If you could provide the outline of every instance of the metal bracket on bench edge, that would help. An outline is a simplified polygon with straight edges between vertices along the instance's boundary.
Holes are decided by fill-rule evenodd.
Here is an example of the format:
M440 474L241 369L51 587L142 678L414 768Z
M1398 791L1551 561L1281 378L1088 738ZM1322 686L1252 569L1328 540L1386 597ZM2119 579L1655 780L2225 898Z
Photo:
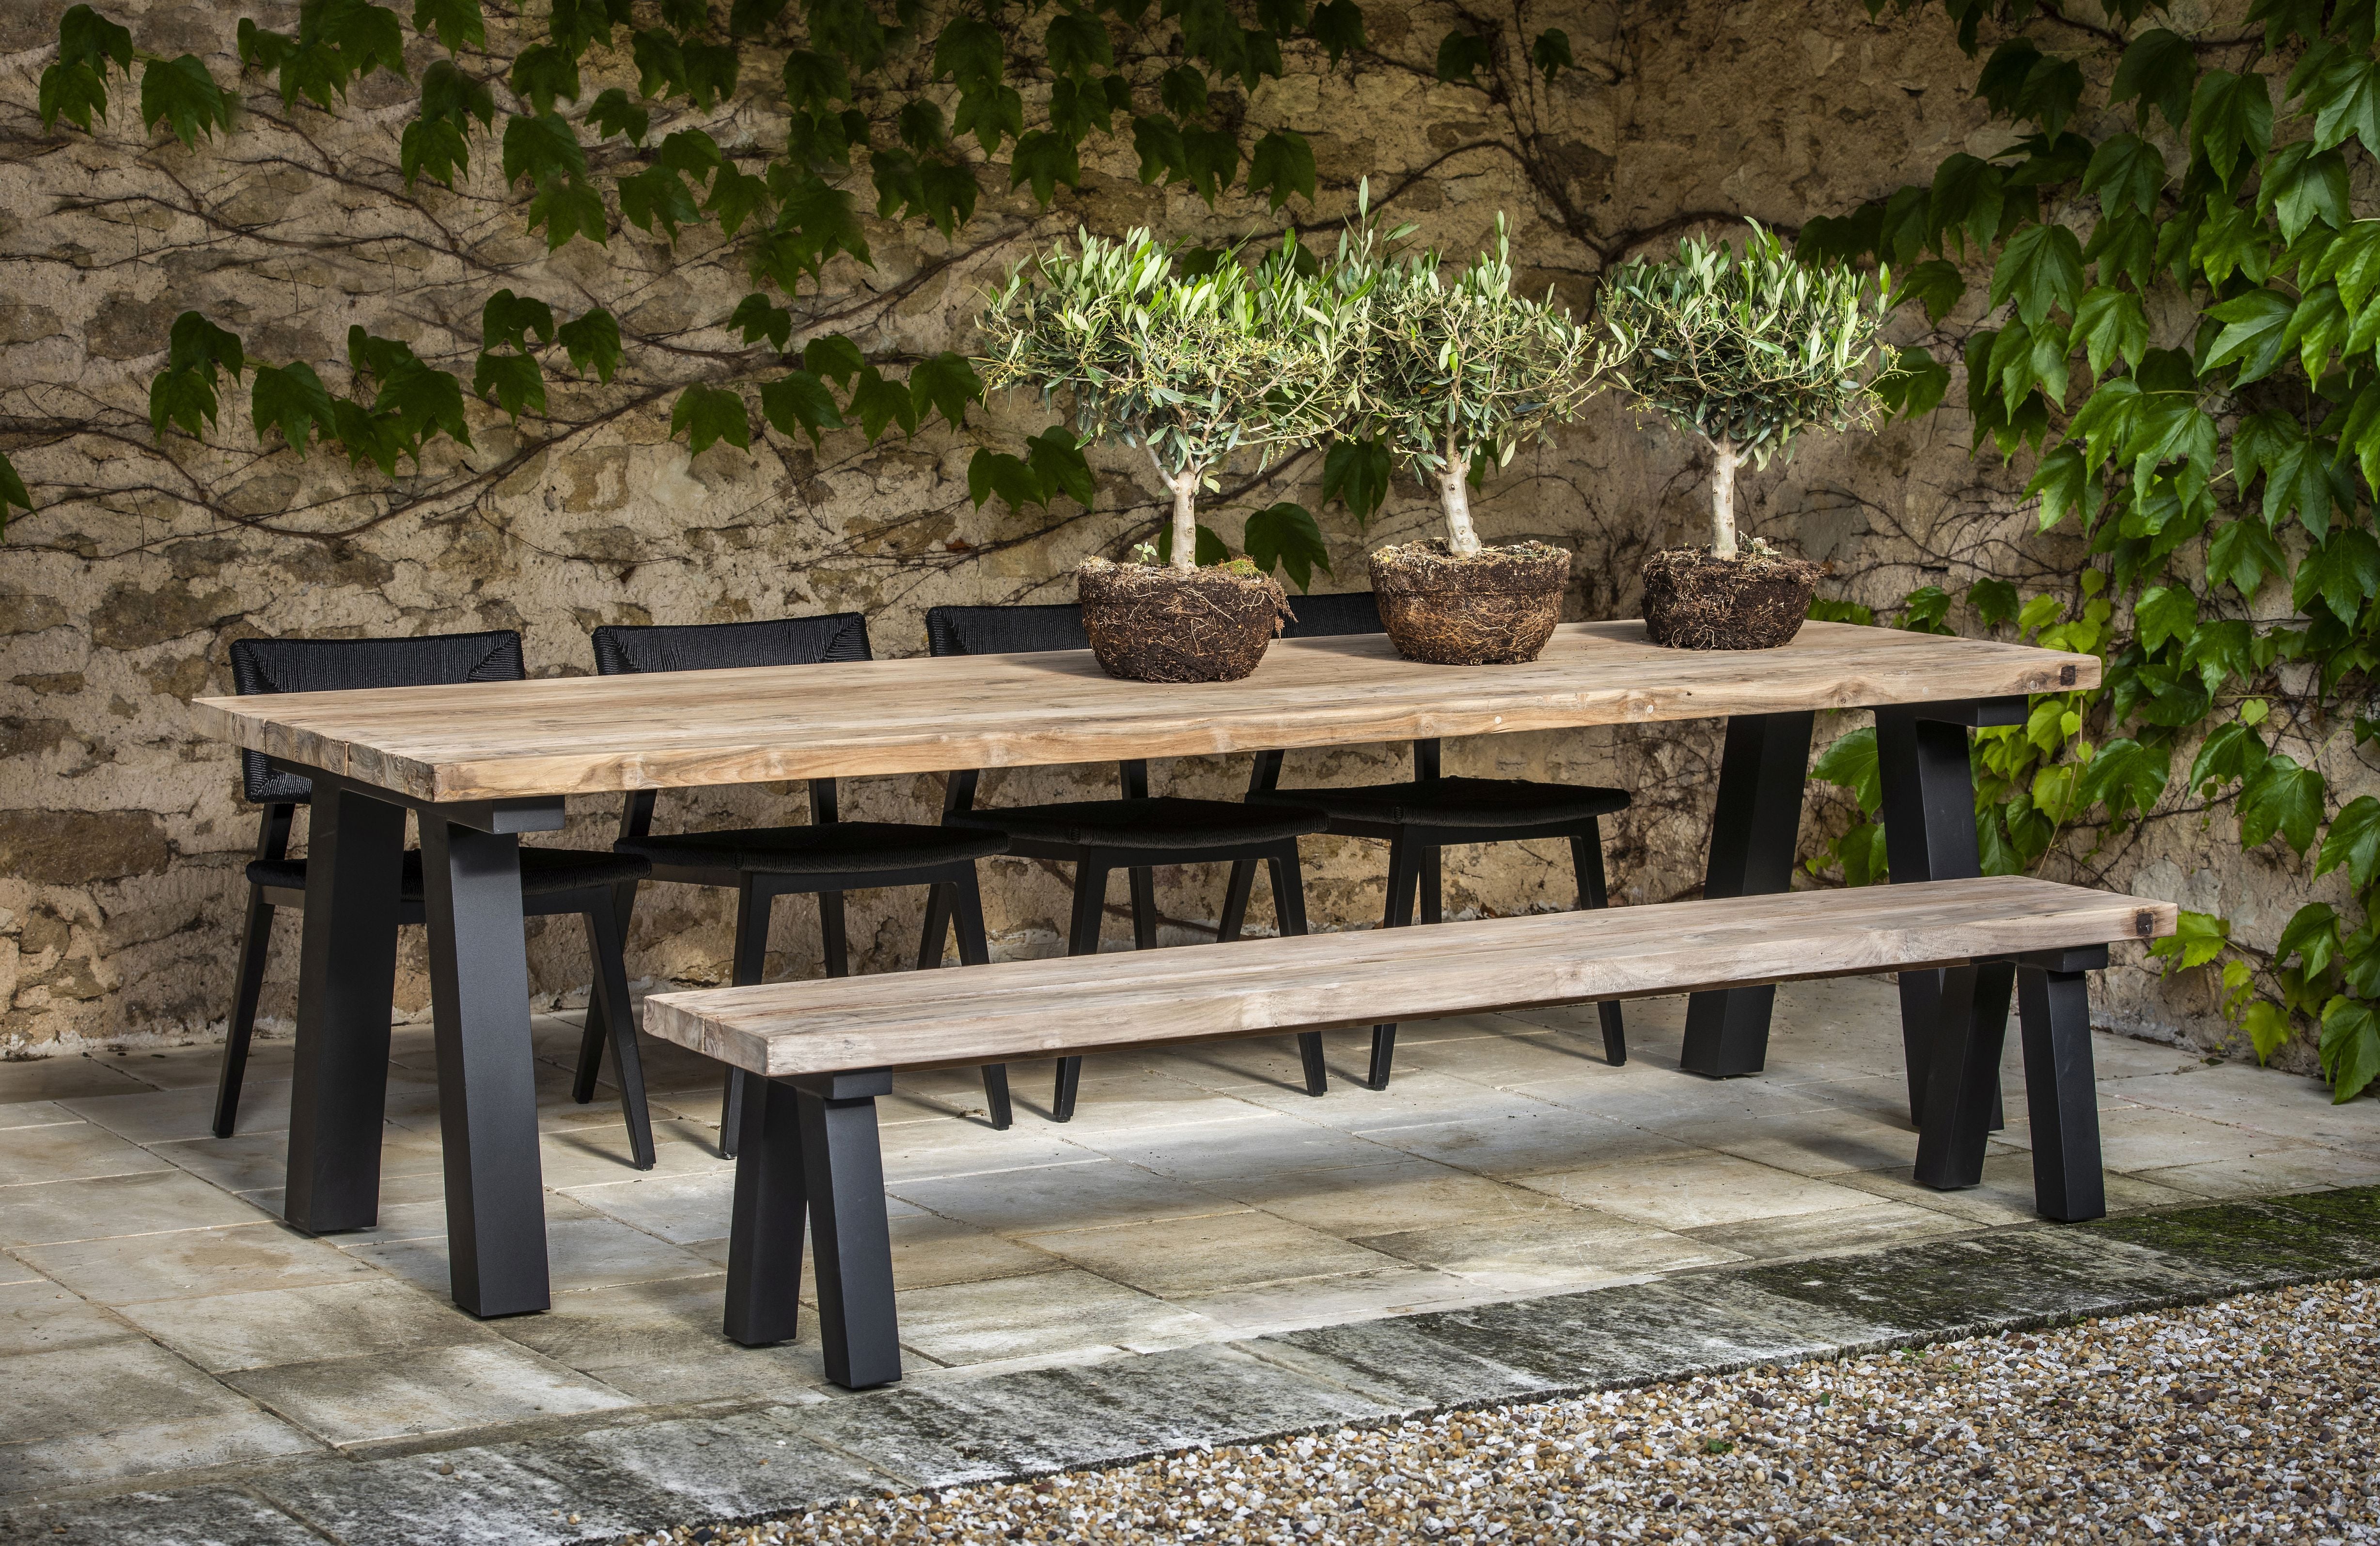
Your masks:
M779 1081L827 1101L847 1101L890 1096L892 1087L891 1071L882 1069L787 1076Z

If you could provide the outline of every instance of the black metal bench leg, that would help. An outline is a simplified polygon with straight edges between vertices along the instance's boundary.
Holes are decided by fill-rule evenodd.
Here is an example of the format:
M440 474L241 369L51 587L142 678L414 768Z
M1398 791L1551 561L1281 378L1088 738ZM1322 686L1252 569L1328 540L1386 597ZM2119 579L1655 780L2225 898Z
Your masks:
M237 968L235 993L221 1066L212 1131L218 1139L233 1137L245 1069L267 964L267 954L275 907L264 899L263 888L251 884Z
M1608 883L1602 858L1599 824L1590 821L1586 832L1570 838L1580 909L1597 910L1609 907ZM1624 1065L1628 1058L1622 1008L1618 1000L1599 1001L1597 1006L1608 1063L1613 1066Z
M611 1049L635 1169L649 1170L656 1163L638 1037L638 1031L625 967L624 947L615 913L608 900L585 914L595 983L588 1012L589 1034L603 1034ZM589 1086L602 1049L599 1043L592 1057L582 1045L581 1077Z
M731 983L740 987L760 982L765 975L765 956L774 895L747 877L739 889ZM746 1077L743 1070L732 1067L727 1070L722 1095L720 1150L724 1157L735 1158L741 1131Z
M1402 835L1391 839L1389 880L1382 928L1406 927L1412 923L1415 895L1420 877L1422 849ZM1390 1077L1397 1028L1394 1023L1376 1024L1373 1029L1367 1084L1376 1090L1385 1090Z
M897 1382L901 1371L887 1216L874 1101L892 1090L889 1075L862 1073L806 1078L799 1088L801 1138L825 1371L832 1382L849 1390Z
M521 888L516 836L468 828L434 819L422 822L422 846L453 1298L465 1311L483 1318L546 1309L550 1297Z
M1981 1012L1981 1006L2006 1002L2015 967L2001 960L1958 967L1944 971L1944 991L1928 1073L1915 1172L1919 1183L1941 1190L1978 1186L1998 1090L1999 1067L2006 1031L2005 1016Z
M2043 1216L2064 1223L2102 1218L2107 1211L2088 1008L2087 974L2019 966L2017 984L2037 1209Z
M989 964L989 950L978 883L971 867L963 879L949 887L957 924L959 953L962 967ZM1005 1130L1013 1125L1013 1109L1005 1065L982 1065L979 1071L985 1091L990 1123L996 1130Z
M1109 870L1084 860L1077 862L1068 950L1069 956L1098 954ZM1078 1095L1082 1060L1078 1055L1058 1059L1052 1102L1052 1120L1062 1123L1071 1120Z
M1775 894L1790 888L1815 717L1810 711L1730 717L1726 733L1704 894L1708 898ZM1716 1078L1757 1073L1764 1067L1775 987L1764 986L1698 992L1691 995L1681 1060L1682 1069Z
M798 1094L790 1085L761 1078L744 1102L735 1173L727 1274L724 1332L732 1339L749 1347L794 1340L797 1330L798 1295L806 1206Z
M1294 838L1281 845L1281 851L1266 859L1275 902L1279 932L1282 937L1304 936L1308 932L1298 850ZM1321 1033L1310 1031L1300 1033L1297 1039L1306 1093L1318 1098L1328 1092L1328 1076Z

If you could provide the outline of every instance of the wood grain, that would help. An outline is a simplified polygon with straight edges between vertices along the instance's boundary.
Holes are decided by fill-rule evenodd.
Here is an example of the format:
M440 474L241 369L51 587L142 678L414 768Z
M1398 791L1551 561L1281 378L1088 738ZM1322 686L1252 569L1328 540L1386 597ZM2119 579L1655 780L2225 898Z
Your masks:
M964 1065L1165 1043L1949 965L1971 958L2148 939L2174 931L2175 906L2012 875L1699 901L1168 949L654 995L645 1002L644 1030L735 1065L772 1076Z
M1565 625L1535 663L1449 668L1402 661L1383 636L1276 641L1255 675L1240 682L1167 687L1108 678L1087 651L932 659L200 700L192 705L200 729L216 738L427 800L461 800L1205 754L2002 696L2097 685L2096 659L2010 644L1815 622L1784 650L1742 653L1670 651L1650 645L1638 621Z

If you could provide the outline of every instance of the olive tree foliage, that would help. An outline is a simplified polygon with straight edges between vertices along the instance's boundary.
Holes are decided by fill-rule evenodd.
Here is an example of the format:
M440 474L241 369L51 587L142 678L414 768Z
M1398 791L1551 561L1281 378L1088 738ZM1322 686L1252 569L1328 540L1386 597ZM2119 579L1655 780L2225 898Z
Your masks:
M1997 155L1950 154L1930 178L1803 226L1802 250L1893 265L1910 320L1940 326L1965 304L1972 273L1989 271L1979 318L1942 339L1962 358L1976 451L2030 456L2040 529L2080 539L2082 565L2034 575L2032 594L1988 572L1964 592L1971 626L2103 659L2100 688L2035 697L2025 726L1977 734L1978 838L1985 870L2011 873L2076 852L2085 871L2153 822L2213 822L2305 882L2340 871L2352 902L2304 901L2269 946L2235 937L2226 919L2185 911L2179 934L2153 948L2174 969L2218 969L2222 1003L2262 1058L2306 1033L2341 1101L2380 1077L2380 797L2336 792L2322 766L2352 768L2380 729L2369 703L2380 658L2380 540L2374 533L2374 488L2380 488L2380 220L2357 217L2350 195L2380 153L2380 55L2371 4L2253 0L2240 18L2142 0L2102 0L2090 10L2021 0L1945 0L1943 8L1979 68L1974 92L2010 129ZM1816 768L1877 811L1872 731L1832 746ZM1951 383L1947 364L1909 350L1902 406L1927 409ZM1848 879L1881 875L1881 827L1869 820L1837 845ZM1930 586L1907 598L1900 626L1949 632L1953 596ZM1871 11L1925 12L1931 0L1867 0Z
M1174 503L1168 556L1176 569L1193 568L1198 545L1196 495L1233 454L1253 451L1262 462L1285 447L1310 444L1344 421L1354 403L1353 365L1366 299L1327 284L1293 236L1260 262L1245 263L1242 248L1226 250L1192 274L1181 266L1182 247L1137 228L1118 241L1081 233L1072 250L1062 244L1011 271L979 320L990 351L978 360L988 387L1030 386L1048 402L1066 398L1082 441L1111 439L1145 449Z
M1609 337L1611 378L1645 408L1711 447L1712 554L1724 560L1739 555L1732 488L1740 461L1765 468L1771 456L1789 455L1795 437L1811 429L1841 430L1868 420L1881 405L1871 380L1880 372L1879 333L1888 315L1888 272L1872 277L1841 264L1817 265L1800 262L1777 235L1755 224L1742 247L1685 238L1672 261L1632 261L1608 274L1599 309Z
M1439 248L1394 253L1410 225L1379 234L1359 206L1360 228L1342 240L1334 273L1336 293L1365 296L1362 350L1355 362L1360 410L1341 458L1367 454L1395 458L1440 494L1450 554L1468 558L1482 549L1469 513L1469 484L1486 467L1508 465L1521 442L1572 419L1597 387L1597 349L1591 332L1547 296L1542 301L1513 293L1508 227L1499 215L1492 248L1454 269Z

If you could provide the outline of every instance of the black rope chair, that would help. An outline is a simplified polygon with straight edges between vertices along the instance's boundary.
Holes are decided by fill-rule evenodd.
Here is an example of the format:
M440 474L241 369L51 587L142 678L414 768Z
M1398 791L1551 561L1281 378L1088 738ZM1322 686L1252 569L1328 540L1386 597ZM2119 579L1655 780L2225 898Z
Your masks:
M1422 923L1436 924L1444 917L1440 852L1446 846L1560 838L1569 842L1581 909L1609 905L1598 821L1632 803L1626 791L1534 781L1440 776L1440 741L1431 738L1413 742L1414 777L1408 781L1348 788L1278 787L1284 753L1275 750L1257 754L1247 798L1251 805L1321 810L1329 834L1386 840L1390 845L1390 875L1382 927L1410 926L1417 891ZM1297 619L1284 630L1288 638L1343 637L1384 632L1372 592L1298 596L1291 603ZM1227 938L1238 929L1253 884L1254 866L1235 864L1221 921ZM1372 1089L1386 1089L1391 1070L1396 1026L1375 1025L1368 1077ZM1621 1005L1607 1000L1597 1005L1607 1058L1614 1065L1625 1063L1626 1046Z
M229 651L236 690L242 695L521 680L526 673L518 633L503 631L392 639L238 639ZM655 1161L614 902L614 887L639 880L650 866L631 855L522 846L519 851L524 912L528 916L579 914L585 920L595 975L588 1016L596 1023L601 1004L617 1010L601 1016L612 1031L622 1103L636 1168L650 1168ZM244 797L264 808L255 858L247 868L249 894L212 1128L218 1138L232 1136L262 983L273 912L304 905L308 861L286 855L296 808L311 801L309 779L273 769L261 753L242 751ZM399 923L423 924L427 907L421 855L411 849L403 858ZM592 1096L592 1081L582 1081L581 1102Z
M737 986L761 981L772 905L780 895L808 894L818 897L827 975L840 978L849 971L844 895L846 891L915 885L929 887L929 917L941 919L919 967L937 967L954 916L962 964L984 964L989 959L975 860L1004 851L999 834L922 824L840 821L835 780L809 779L810 823L658 835L651 833L656 792L636 791L626 797L617 850L649 863L650 880L733 890L738 895L731 980ZM592 636L598 668L604 676L812 664L870 660L865 620L858 613L747 623L598 627ZM722 1104L722 1149L732 1156L737 1147L745 1090L743 1071L729 1070ZM981 1070L992 1126L1005 1129L1013 1120L1004 1067L994 1064ZM580 1089L592 1089L604 1044L603 1030L590 1012L577 1073ZM634 886L622 887L618 917L624 937L633 905Z
M1298 837L1324 830L1322 815L1281 802L1262 810L1236 802L1149 796L1147 761L1120 762L1122 798L974 810L979 773L963 770L949 774L943 821L950 827L1002 834L1010 855L1069 863L1075 867L1068 955L1098 953L1109 876L1119 868L1128 874L1135 948L1154 947L1158 932L1153 872L1155 866L1230 861L1250 871L1258 860L1269 865L1281 934L1303 935L1307 928L1296 846ZM937 606L927 616L929 651L935 656L1015 653L1088 649L1077 605ZM1054 1121L1068 1121L1077 1101L1081 1058L1059 1060L1052 1109ZM1306 1090L1318 1097L1328 1090L1321 1037L1310 1031L1298 1037ZM1245 896L1219 936L1225 943L1238 938L1245 913ZM939 954L938 915L929 911L927 935Z

